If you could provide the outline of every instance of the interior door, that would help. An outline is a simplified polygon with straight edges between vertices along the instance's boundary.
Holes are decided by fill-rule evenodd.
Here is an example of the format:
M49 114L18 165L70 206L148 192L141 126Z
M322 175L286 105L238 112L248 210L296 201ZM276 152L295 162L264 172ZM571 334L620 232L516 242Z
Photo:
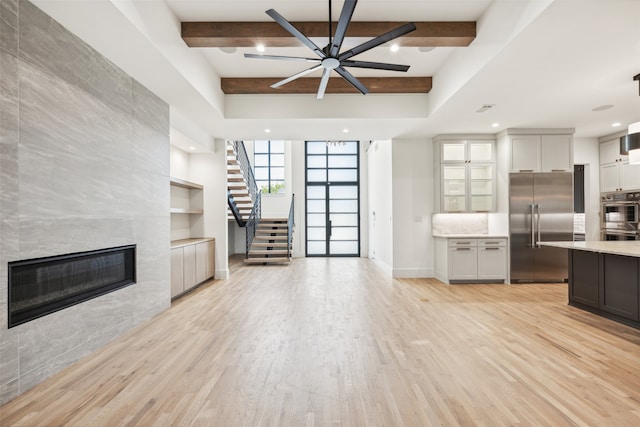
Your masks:
M324 141L307 141L306 146L306 256L360 256L359 185L359 147L357 141L349 141L339 145L329 145Z

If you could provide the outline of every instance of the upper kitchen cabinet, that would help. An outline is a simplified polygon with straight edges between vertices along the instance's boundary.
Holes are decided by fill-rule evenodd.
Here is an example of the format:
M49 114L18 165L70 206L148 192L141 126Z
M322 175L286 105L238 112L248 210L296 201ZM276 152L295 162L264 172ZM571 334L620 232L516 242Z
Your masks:
M607 136L600 139L600 192L607 192L640 190L640 165L633 165L628 163L628 156L620 154L620 137L624 133Z
M436 182L438 187L436 193L441 212L487 212L495 210L495 141L491 139L441 139L437 137L435 146L436 154L435 158L440 160L436 167L439 178Z
M549 130L529 129L508 129L506 132L509 138L510 152L510 172L573 172L573 129L553 129Z

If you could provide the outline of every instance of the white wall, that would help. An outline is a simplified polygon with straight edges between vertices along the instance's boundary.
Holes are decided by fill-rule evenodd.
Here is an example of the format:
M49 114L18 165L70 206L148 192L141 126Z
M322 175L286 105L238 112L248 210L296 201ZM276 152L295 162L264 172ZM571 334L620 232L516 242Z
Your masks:
M431 140L395 140L391 143L392 155L392 203L393 277L434 277L434 245L431 230L431 218L434 208L434 171L433 146Z
M389 139L384 141L373 141L367 152L368 174L368 202L369 258L391 274L393 267L393 204L392 143Z
M585 240L600 240L600 218L599 213L600 207L599 170L599 144L597 138L574 138L574 164L585 164Z

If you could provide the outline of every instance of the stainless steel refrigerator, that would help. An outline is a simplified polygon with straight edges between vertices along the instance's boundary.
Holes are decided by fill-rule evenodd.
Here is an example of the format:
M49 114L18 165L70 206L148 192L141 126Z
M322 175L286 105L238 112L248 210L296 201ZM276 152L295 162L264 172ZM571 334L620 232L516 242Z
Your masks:
M568 258L566 249L538 246L537 241L573 241L573 173L563 172L552 173L518 173L510 174L510 268L511 282L559 282L568 280Z

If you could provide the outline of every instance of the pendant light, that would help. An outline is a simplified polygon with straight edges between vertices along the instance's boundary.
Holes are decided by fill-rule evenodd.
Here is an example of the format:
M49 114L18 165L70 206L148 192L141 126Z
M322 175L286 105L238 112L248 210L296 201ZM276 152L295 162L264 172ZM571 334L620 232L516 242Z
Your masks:
M629 159L629 164L640 164L640 122L629 124L628 129L628 134L620 138L620 153L624 155L628 153Z

